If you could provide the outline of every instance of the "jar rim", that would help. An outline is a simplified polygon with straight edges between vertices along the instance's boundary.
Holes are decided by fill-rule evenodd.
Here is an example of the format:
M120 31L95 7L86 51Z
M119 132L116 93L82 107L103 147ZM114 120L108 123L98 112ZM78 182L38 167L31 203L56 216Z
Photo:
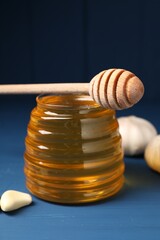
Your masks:
M79 94L73 94L75 93L70 94L66 93L68 94L41 94L36 97L36 101L39 106L44 107L50 108L67 109L71 110L82 109L87 109L85 108L91 109L104 108L97 103L93 100L89 94L83 94L85 93ZM55 100L54 98L55 96ZM53 101L54 100L56 101Z

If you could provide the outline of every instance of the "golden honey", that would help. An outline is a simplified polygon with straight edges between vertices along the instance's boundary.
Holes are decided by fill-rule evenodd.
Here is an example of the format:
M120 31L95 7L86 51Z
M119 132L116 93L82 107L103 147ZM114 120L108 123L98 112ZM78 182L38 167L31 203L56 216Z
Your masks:
M26 148L24 156L25 162L25 166L26 184L29 191L39 198L49 201L68 204L75 204L96 201L115 195L122 187L124 182L124 176L123 178L124 169L123 154L121 146L121 138L118 129L118 124L113 110L105 109L100 106L96 103L87 95L73 95L62 95L58 96L52 95L44 95L36 97L37 106L32 110L28 126L26 140L25 139Z

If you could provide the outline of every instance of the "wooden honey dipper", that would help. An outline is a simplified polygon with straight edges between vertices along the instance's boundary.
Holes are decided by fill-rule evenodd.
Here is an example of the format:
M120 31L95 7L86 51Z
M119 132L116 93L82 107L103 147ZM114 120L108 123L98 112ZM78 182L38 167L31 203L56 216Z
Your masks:
M53 94L58 94L85 93L89 93L93 100L103 107L116 110L120 110L131 107L139 101L142 97L144 93L144 88L143 84L139 78L129 71L122 69L109 69L101 72L94 77L93 78L90 83L63 83L54 84L56 83L38 84L17 84L5 85L7 84L0 85L0 94L40 94L44 93Z

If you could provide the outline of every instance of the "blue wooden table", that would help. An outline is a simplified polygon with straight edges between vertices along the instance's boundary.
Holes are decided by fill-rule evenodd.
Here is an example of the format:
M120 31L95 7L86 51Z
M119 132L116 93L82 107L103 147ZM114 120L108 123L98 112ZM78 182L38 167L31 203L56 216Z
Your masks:
M48 239L65 240L77 240L81 239L86 240L90 239L95 240L118 240L124 239L129 240L133 239L160 240L160 175L148 168L142 156L136 158L125 158L125 162L126 166L125 175L126 180L123 188L118 195L108 200L91 204L80 206L68 206L49 203L41 200L33 196L33 204L27 207L8 213L0 212L0 240L6 240L14 239L16 240L35 239L50 240ZM27 192L25 185L25 178L23 170L24 162L23 158L24 146L24 140L26 133L26 129L29 118L30 111L35 105L34 97L30 97L29 102L27 102L25 97L6 97L0 97L1 103L0 132L1 130L0 141L0 194L9 189L15 189L21 191ZM155 106L142 103L131 109L123 111L117 113L118 116L134 114L141 117L144 117L151 121L157 128L160 132L160 113L158 116L158 104Z

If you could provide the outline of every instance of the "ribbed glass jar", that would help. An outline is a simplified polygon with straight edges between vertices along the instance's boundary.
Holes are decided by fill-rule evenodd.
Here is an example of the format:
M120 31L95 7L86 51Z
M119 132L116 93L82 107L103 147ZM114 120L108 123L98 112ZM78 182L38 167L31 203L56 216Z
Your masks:
M63 95L59 96L51 95L42 95L37 97L37 106L32 110L27 131L26 144L26 148L24 156L25 160L25 166L26 184L29 191L38 197L48 201L69 204L75 204L95 201L109 197L117 193L123 185L124 179L123 175L124 171L123 153L121 146L121 138L118 129L118 124L113 110L104 109L97 104L87 95L73 95Z

